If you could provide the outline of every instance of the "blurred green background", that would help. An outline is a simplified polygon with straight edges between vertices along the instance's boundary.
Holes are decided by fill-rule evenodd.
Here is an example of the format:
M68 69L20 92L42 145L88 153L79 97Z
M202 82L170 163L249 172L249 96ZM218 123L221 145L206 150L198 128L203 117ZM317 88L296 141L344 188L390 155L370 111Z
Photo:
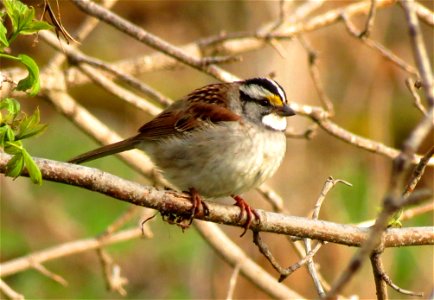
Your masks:
M325 89L335 105L335 123L355 133L398 148L421 117L404 83L409 75L348 34L342 23L303 35L319 54L319 68ZM340 223L356 223L375 218L389 182L391 160L344 143L319 129L313 140L289 139L285 161L275 176L268 182L285 199L285 203L293 215L308 216L328 175L351 182L353 187L338 185L328 194L319 218ZM26 178L10 179L0 175L1 191L1 262L69 241L95 236L105 230L129 205L79 188L48 182L39 187L34 185ZM165 223L158 217L150 222L155 239L138 239L108 247L109 252L120 266L129 283L126 287L129 299L150 298L190 299L195 298L225 298L232 269L217 256L192 228L183 232L178 227ZM221 32L256 30L262 23L277 19L279 2L157 1L121 1L112 9L116 13L176 45L183 45ZM53 260L45 264L48 269L64 277L70 283L65 288L32 269L4 278L10 286L30 299L55 298L89 299L122 297L106 290L96 251ZM312 105L320 104L308 71L307 53L296 38L281 42L284 58L270 46L242 55L243 61L223 66L240 77L266 76L272 72L284 88L290 101ZM26 147L33 156L63 161L98 145L42 99L22 99L21 104L29 114L36 106L40 108L42 121L50 126L44 134L27 142ZM385 268L395 283L403 288L428 293L433 285L433 247L388 248L383 256ZM134 133L149 117L92 84L70 88L72 95L85 107L125 137ZM147 47L101 23L79 48L87 54L112 62L154 52ZM371 37L383 44L406 61L414 64L403 11L398 5L378 11ZM173 99L178 99L193 89L216 80L188 67L143 74L140 79ZM331 283L346 265L356 249L327 243L315 257L326 279ZM345 295L356 294L363 299L375 298L375 288L370 266L367 262L345 290ZM33 36L18 40L12 49L13 53L26 53L34 57L42 68L56 52L42 42L33 46ZM113 156L87 164L128 179L144 183L149 183ZM251 233L240 239L240 228L221 227L258 263L278 277L251 241ZM283 265L294 263L297 258L283 236L264 234L267 243ZM307 297L315 297L313 284L306 270L302 268L286 280L285 284ZM85 16L67 0L59 2L63 24L73 34ZM268 297L245 279L239 277L234 298L258 299ZM404 226L433 226L432 212L404 222ZM254 190L245 195L254 207L270 210L270 206ZM297 132L304 131L311 121L297 116L289 119L289 125ZM428 52L433 62L433 28L422 23ZM433 189L433 170L429 167L419 186ZM340 1L328 1L318 13L349 3ZM434 143L432 133L420 148L421 154ZM365 17L354 17L353 22L362 29ZM140 211L128 225L139 226ZM389 289L391 299L404 297ZM28 1L33 6L41 5L41 1ZM293 6L301 5L302 1L294 1ZM426 0L425 5L433 7L432 2ZM4 63L2 69L14 66Z

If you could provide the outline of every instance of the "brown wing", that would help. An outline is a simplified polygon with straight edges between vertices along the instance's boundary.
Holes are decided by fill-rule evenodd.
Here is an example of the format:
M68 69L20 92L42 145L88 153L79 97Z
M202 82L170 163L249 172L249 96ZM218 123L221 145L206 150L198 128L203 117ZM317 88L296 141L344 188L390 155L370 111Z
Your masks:
M169 107L152 120L144 125L139 129L139 133L137 137L142 138L156 139L161 137L179 134L200 127L202 122L216 123L224 121L236 121L240 120L240 116L228 109L226 101L221 96L225 95L230 87L226 84L213 84L194 91L191 94L187 95L185 100L181 100L176 102Z

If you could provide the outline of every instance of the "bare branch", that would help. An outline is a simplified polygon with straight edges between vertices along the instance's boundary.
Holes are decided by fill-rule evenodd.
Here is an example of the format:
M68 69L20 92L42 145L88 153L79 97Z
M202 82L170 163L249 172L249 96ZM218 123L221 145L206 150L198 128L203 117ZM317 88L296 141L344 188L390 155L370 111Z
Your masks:
M104 194L111 197L137 205L156 209L164 213L173 213L189 215L192 205L189 195L177 193L170 191L161 191L151 187L141 185L137 183L128 181L102 171L82 166L35 158L35 162L41 170L44 179L81 187ZM266 212L258 209L264 222L252 224L252 230L278 233L354 246L360 246L366 240L369 230L348 225L342 225L330 222ZM434 234L431 227L389 229L384 235L382 241L385 247L390 247L434 244ZM201 208L198 213L197 218L203 220L241 227L245 224L245 220L239 218L239 208L233 205L227 206L211 202L207 202L209 210L209 215L204 215ZM6 165L12 156L0 152L0 172L4 174Z
M376 290L377 299L379 300L383 300L388 299L388 297L387 288L382 276L382 271L383 267L381 259L380 254L375 252L370 257L371 264L373 271Z
M50 260L99 248L103 246L137 238L142 237L142 232L140 228L136 227L131 229L123 230L108 237L102 241L99 237L74 241L40 251L34 252L31 254L5 262L0 264L0 277L4 277L33 267L36 263L41 264L46 261ZM153 235L146 232L146 238L151 238Z

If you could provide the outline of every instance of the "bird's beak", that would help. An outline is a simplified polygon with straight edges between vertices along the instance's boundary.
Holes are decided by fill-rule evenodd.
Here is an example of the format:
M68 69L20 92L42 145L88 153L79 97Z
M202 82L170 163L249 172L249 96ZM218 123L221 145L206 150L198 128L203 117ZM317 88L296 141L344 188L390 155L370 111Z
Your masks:
M295 111L294 110L290 108L288 104L284 104L283 106L279 107L276 108L276 112L278 115L287 117L291 116L296 115Z

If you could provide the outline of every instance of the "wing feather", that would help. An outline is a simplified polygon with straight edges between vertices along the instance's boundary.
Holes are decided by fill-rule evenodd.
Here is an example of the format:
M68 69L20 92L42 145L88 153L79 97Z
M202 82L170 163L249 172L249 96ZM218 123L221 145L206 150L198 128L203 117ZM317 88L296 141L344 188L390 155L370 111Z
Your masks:
M201 127L205 121L212 124L228 121L238 121L242 118L237 114L231 111L227 106L227 101L221 97L226 94L229 87L225 84L216 84L193 91L183 102L176 102L169 107L152 120L145 124L139 129L139 133L136 138L158 139L162 137L181 134L185 132L191 131Z

